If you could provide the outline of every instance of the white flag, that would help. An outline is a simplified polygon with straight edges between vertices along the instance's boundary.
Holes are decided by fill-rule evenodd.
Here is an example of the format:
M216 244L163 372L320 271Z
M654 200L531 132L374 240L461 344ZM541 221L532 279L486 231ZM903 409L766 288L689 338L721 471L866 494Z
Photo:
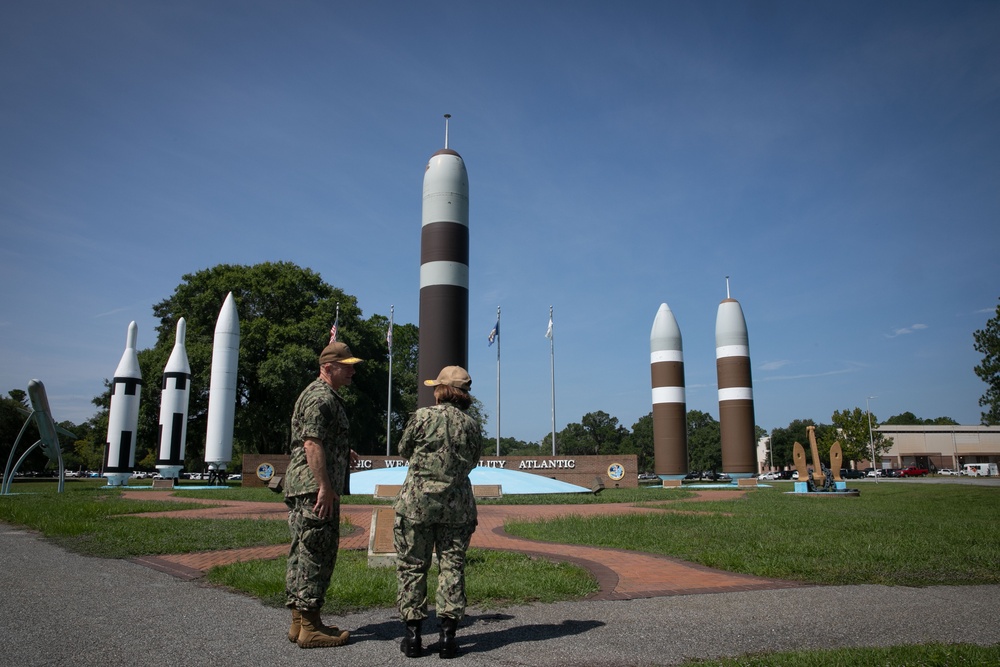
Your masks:
M550 315L550 319L549 319L547 331L545 335L546 337L547 338L551 340L553 336L553 324L551 316Z

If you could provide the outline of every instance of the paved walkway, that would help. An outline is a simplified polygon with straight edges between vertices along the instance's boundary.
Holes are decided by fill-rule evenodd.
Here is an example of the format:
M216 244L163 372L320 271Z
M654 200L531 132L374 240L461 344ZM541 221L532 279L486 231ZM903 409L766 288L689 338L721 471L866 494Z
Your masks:
M801 583L743 575L713 569L668 557L619 549L560 544L529 540L509 535L504 530L504 520L540 520L563 516L602 516L653 512L658 513L684 511L679 509L663 509L627 504L601 504L595 505L479 505L479 525L472 541L472 547L519 552L550 559L573 562L589 570L598 581L599 591L590 599L601 600L622 600L680 595L791 588L802 587ZM142 514L148 517L285 520L288 515L284 505L279 503L177 498L169 491L125 491L125 497L148 500L168 500L214 505L206 508ZM138 558L133 561L184 579L197 579L213 566L243 561L278 558L287 555L288 544L272 546ZM354 532L341 538L341 549L367 549L373 505L342 505L341 512L355 528ZM699 493L696 499L729 500L743 495L746 490L713 490Z

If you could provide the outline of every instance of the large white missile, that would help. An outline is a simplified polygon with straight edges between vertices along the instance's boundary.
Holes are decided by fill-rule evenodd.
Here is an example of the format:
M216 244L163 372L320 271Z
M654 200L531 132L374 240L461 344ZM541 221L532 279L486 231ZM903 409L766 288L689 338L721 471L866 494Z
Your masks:
M754 407L747 327L742 309L738 301L729 297L727 288L727 298L720 303L717 314L716 331L716 344L722 463L723 471L734 477L749 477L757 472Z
M128 326L126 346L113 378L109 415L107 445L104 474L109 486L126 486L134 465L135 449L142 381L137 354L137 325L133 320Z
M685 381L681 333L674 315L666 303L662 303L655 317L650 336L650 354L652 389L654 448L654 469L656 474L675 479L681 479L687 472L687 438Z
M205 461L211 470L225 470L232 457L232 447L235 413L240 335L239 319L234 298L231 291L227 296L221 309L214 334L205 453Z
M457 365L468 369L469 261L469 181L464 161L458 153L448 147L448 132L446 123L445 147L432 155L426 167L423 182L419 308L418 379L433 378L446 366ZM433 389L418 382L418 408L434 405Z
M186 442L186 434L191 380L192 376L185 346L186 332L186 320L182 317L177 321L175 344L163 372L159 421L159 443L156 467L164 478L177 479L183 466Z

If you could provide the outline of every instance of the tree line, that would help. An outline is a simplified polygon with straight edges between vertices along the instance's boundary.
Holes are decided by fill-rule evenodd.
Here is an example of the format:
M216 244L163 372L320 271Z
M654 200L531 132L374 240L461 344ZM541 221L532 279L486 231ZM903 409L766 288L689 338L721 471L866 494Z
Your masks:
M395 324L392 334L391 413L389 417L389 364L388 317L376 313L364 319L356 298L324 282L318 273L289 262L267 262L250 266L223 264L184 276L172 295L152 307L159 322L155 345L137 352L143 380L136 448L136 468L152 470L157 456L162 371L172 350L178 318L186 319L186 347L192 373L185 460L186 471L203 471L212 348L216 320L225 297L232 291L237 304L241 329L232 469L239 467L243 453L285 453L289 439L289 418L299 391L318 374L318 353L329 341L330 327L337 319L338 337L366 362L357 367L352 386L342 390L351 418L352 439L359 454L385 454L388 421L391 452L417 402L417 325ZM559 455L637 454L640 470L653 470L652 411L628 428L604 411L588 413L556 433L556 450ZM868 413L859 408L834 411L829 425L800 419L772 432L769 456L776 469L792 465L791 450L795 440L808 447L806 427L815 426L820 455L825 459L833 442L840 440L846 461L870 459ZM98 411L83 424L60 423L79 436L70 446L64 442L64 459L67 469L99 470L103 461L110 401L110 382L105 378L105 391L91 401ZM1000 394L1000 306L985 330L975 332L976 349L984 354L984 362L974 370L991 386L979 403L990 409L983 413L983 424L998 423ZM721 470L720 423L709 414L692 409L687 416L690 470ZM0 399L0 453L5 461L24 422L27 395L17 388ZM501 437L500 455L543 455L552 451L551 432L535 443ZM887 424L917 423L956 424L948 417L922 421L909 412L885 420ZM37 450L22 469L41 470L48 461ZM877 454L888 450L892 442L871 429ZM485 433L487 422L482 404L476 401L472 409ZM21 443L36 441L29 425ZM758 439L768 433L757 426ZM880 422L871 414L873 428Z

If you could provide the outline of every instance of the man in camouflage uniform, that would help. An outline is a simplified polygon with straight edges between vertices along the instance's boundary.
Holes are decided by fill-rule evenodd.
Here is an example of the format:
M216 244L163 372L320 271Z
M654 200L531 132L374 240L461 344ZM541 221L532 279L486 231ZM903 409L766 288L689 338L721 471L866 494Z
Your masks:
M344 343L332 342L320 353L320 376L304 389L296 401L291 421L291 458L283 480L291 539L286 575L286 606L292 610L292 622L287 638L302 648L339 646L347 643L349 632L323 625L320 614L335 565L339 546L340 498L351 463L357 456L348 442L348 420L343 400L336 391L350 384L355 371L354 365L360 361Z
M427 616L427 576L433 552L437 550L439 573L436 601L436 613L441 624L439 657L452 659L457 653L455 631L466 607L464 570L466 552L477 523L477 510L469 475L478 463L483 447L480 426L466 411L471 404L471 378L462 367L450 366L443 369L436 380L425 380L426 385L435 387L435 405L417 410L407 425L399 444L399 454L408 459L409 471L395 503L394 545L397 555L398 606L407 630L400 648L409 658L421 655L422 622Z

